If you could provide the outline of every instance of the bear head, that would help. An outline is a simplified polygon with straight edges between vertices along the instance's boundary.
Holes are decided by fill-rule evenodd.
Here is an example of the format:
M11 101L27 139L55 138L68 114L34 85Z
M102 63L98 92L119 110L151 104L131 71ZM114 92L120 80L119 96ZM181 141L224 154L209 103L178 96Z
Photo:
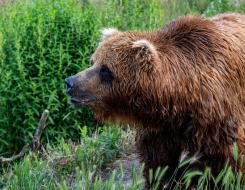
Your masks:
M157 49L154 45L154 36L149 33L132 32L121 32L115 29L104 29L102 32L102 36L101 41L98 47L91 57L90 62L90 67L69 78L65 79L67 86L66 92L70 97L70 102L76 107L83 107L85 106L91 108L95 115L100 120L114 120L116 119L120 121L127 119L132 120L132 117L143 110L147 113L147 104L152 104L153 96L157 93L152 93L152 89L154 89L155 79L160 71L159 64L159 57Z

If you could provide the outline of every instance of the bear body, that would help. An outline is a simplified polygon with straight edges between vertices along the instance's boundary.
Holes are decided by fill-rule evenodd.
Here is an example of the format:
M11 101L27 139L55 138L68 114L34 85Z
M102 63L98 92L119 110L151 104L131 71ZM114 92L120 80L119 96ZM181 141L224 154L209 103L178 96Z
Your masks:
M227 160L235 169L239 169L245 174L244 164L238 167L233 158L233 144L237 143L240 155L245 155L245 39L245 15L241 14L230 13L218 15L209 19L193 16L185 16L171 22L161 29L151 32L121 32L114 29L104 30L101 43L91 58L91 67L65 80L68 86L67 92L71 97L71 101L76 107L87 106L94 111L97 118L102 121L128 123L137 130L137 148L141 158L145 165L146 188L150 188L150 184L147 179L149 168L155 171L158 166L170 166L166 177L171 176L180 161L185 155L192 156L196 159L190 167L201 169L209 166L213 174L217 175ZM162 186L166 183L163 179Z

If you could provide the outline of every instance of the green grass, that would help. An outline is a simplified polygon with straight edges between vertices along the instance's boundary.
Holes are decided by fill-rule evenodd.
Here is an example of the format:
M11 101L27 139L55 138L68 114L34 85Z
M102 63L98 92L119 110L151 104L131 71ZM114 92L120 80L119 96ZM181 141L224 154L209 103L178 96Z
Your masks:
M58 185L62 190L69 186L76 186L76 188L83 187L87 189L94 187L99 183L107 184L103 182L97 176L106 165L120 156L125 156L131 151L133 140L128 129L123 130L118 127L113 127L99 128L91 137L87 133L87 128L85 127L81 129L81 139L79 144L76 144L71 141L67 142L61 141L57 146L47 145L46 151L36 155L30 154L25 157L23 161L14 163L13 165L6 164L4 168L3 174L0 178L0 189L4 187L7 189L39 189L40 187L46 189L54 189Z
M30 153L21 162L17 162L12 165L5 166L5 172L0 178L0 189L13 190L33 190L46 189L53 190L57 189L66 190L70 189L89 190L112 190L116 189L121 190L125 189L132 190L141 190L144 185L144 181L142 177L143 165L139 168L132 167L131 172L131 181L126 188L123 180L125 175L129 175L125 170L122 165L111 173L107 178L103 178L103 171L108 171L104 169L110 162L121 156L125 156L131 152L132 142L131 132L127 129L115 128L107 127L109 128L98 129L92 137L88 136L85 128L83 128L81 141L78 145L71 142L66 143L62 141L60 144L54 147L49 144L46 148L47 151L34 155ZM195 157L184 157L180 162L169 182L169 186L174 190L184 190L189 188L191 181L194 177L198 177L198 190L205 190L209 187L211 182L216 185L217 189L232 190L243 189L245 188L242 184L242 176L241 172L234 173L228 163L216 178L212 176L209 168L203 171L190 169L190 165L197 160ZM156 172L149 171L149 180L152 185L152 190L157 190L160 182L168 169L167 165L165 168L158 168ZM176 174L181 168L185 168L180 180L176 181ZM237 149L234 147L234 156L238 154Z
M143 30L149 31L161 27L167 22L181 15L192 14L210 16L227 11L245 12L245 3L237 6L230 0L102 0L98 3L88 3L94 1L76 0L18 0L13 3L7 3L0 7L0 74L0 133L0 155L8 156L18 151L25 143L30 142L42 112L47 107L50 111L50 115L45 132L42 139L42 144L46 144L47 154L40 153L35 155L30 154L23 159L12 164L7 164L0 166L1 171L0 180L0 189L25 189L29 190L42 189L96 189L124 189L123 176L127 175L121 166L119 173L114 171L108 179L104 180L101 174L106 166L119 157L128 154L132 148L133 138L131 131L107 126L97 129L93 127L94 123L92 113L87 110L76 110L68 105L64 90L65 86L63 80L68 76L72 75L88 66L88 61L91 54L97 46L100 36L99 30L104 27L115 27L121 30ZM228 164L216 178L212 177L208 168L204 171L186 171L182 177L182 182L177 185L172 181L172 189L187 189L193 176L199 176L198 189L205 190L211 181L222 186L222 189L245 189L241 184L242 173L233 173ZM136 190L143 188L143 180L137 168L131 168L132 183L128 189ZM157 187L160 179L164 176L166 168L162 168L154 175L150 173L150 181ZM187 166L192 158L188 159L179 164Z

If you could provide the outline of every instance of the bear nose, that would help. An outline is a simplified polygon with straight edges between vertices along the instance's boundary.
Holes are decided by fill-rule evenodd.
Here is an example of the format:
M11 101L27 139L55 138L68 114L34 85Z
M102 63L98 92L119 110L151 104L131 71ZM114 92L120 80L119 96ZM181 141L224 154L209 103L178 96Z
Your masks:
M65 79L66 87L67 85L66 89L66 93L70 95L71 92L74 85L74 81L73 77L69 77Z

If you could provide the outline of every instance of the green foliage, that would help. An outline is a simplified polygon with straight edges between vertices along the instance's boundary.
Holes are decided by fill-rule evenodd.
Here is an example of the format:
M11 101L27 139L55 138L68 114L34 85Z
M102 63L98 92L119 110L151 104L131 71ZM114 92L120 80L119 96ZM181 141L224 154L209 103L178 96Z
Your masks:
M125 169L121 164L120 168L113 170L108 178L103 178L102 172L106 165L117 157L127 152L120 148L123 144L127 143L127 138L122 132L120 128L110 128L99 129L96 133L93 138L84 134L80 144L60 142L59 146L53 147L48 146L45 158L38 157L32 154L25 157L24 160L9 167L7 172L0 177L0 189L12 190L32 190L47 189L51 190L55 189L66 190L70 189L89 190L112 190L116 189L121 190L141 190L145 184L142 176L144 165L139 168L133 167L130 174L126 173ZM241 172L235 172L227 163L216 177L212 176L210 168L207 168L203 171L191 169L191 165L199 160L197 157L189 157L186 155L183 159L179 161L179 165L168 182L168 188L175 190L184 190L190 189L190 185L195 177L197 180L198 186L198 190L204 190L209 189L211 184L217 189L232 190L243 189L245 188L242 181L244 177ZM155 172L149 171L149 180L152 186L151 190L158 190L160 182L166 174L168 167L159 168ZM123 179L126 175L131 175L131 183L126 186ZM179 178L175 175L179 170L184 173Z
M175 19L179 16L188 15L192 14L197 15L201 14L205 11L209 4L210 4L211 0L170 0L163 0L163 5L164 11L163 9L164 15L164 21L167 21Z
M102 12L102 16L101 20L103 27L116 27L122 30L150 30L156 28L162 27L164 19L163 11L160 0L150 0L152 1L144 0L110 0L108 1L101 1L104 3L100 7Z
M13 167L14 175L7 180L11 180L11 183L8 188L10 190L24 189L28 190L37 189L37 190L41 188L46 189L54 189L55 185L53 177L54 177L52 172L49 167L48 169L46 166L46 162L40 162L37 158L33 157L26 157L23 161L23 162L19 164L15 164Z
M0 139L2 143L0 145L0 151L3 155L16 150L25 142L29 141L32 136L33 130L37 125L40 116L42 112L46 108L50 110L50 115L46 132L46 140L53 139L60 135L64 137L78 137L77 133L79 125L91 124L91 113L85 110L74 111L68 107L67 99L64 93L65 86L63 80L67 76L74 74L87 66L88 59L94 48L96 43L94 39L98 31L97 24L94 23L95 12L93 6L79 6L76 2L71 0L65 1L41 1L22 1L2 8L0 17L1 47L1 73L5 74L1 76L0 93Z
M118 127L113 128L107 127L109 128L100 128L91 136L86 135L88 134L83 134L80 144L75 146L72 142L68 143L68 144L63 141L60 142L59 148L53 148L49 150L50 154L55 150L55 154L59 155L63 155L67 162L71 162L63 167L56 168L60 174L60 172L75 171L75 168L78 167L83 168L84 171L95 171L99 168L104 168L105 164L115 159L118 155L123 153L126 150L122 150L122 134Z
M204 13L205 16L210 16L220 13L222 13L230 11L237 11L235 5L231 1L227 0L215 0L211 2Z
M128 141L127 137L120 127L109 127L97 129L91 138L85 131L79 144L75 144L71 142L66 143L62 141L56 146L47 145L47 152L42 155L46 157L43 159L32 154L26 156L22 162L16 163L12 166L6 167L5 174L0 176L0 188L13 189L17 190L20 189L30 190L47 189L56 189L57 185L61 189L68 189L68 186L74 185L78 189L89 189L102 186L107 187L114 183L113 175L112 174L111 179L104 183L101 179L98 174L105 166L107 164L121 155L127 154L127 149L121 149ZM135 179L135 183L139 183L138 175L134 170ZM74 184L68 181L70 180L74 181ZM86 127L81 130L86 131Z

